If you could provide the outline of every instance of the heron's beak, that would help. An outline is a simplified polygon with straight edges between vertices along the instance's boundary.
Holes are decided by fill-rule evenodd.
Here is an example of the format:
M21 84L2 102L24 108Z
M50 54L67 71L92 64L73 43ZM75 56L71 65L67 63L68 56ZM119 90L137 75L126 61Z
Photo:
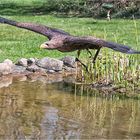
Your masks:
M43 43L43 44L40 45L40 49L44 49L48 46L47 45Z

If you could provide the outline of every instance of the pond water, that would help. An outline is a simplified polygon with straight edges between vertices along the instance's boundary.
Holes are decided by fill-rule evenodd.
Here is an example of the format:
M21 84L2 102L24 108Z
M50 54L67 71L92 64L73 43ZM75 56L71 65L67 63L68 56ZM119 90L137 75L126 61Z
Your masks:
M27 139L38 139L42 140L53 139L92 139L96 138L101 139L112 139L116 138L123 139L128 139L140 138L140 101L135 99L112 97L98 96L96 95L91 97L89 89L89 94L84 94L83 86L79 86L65 82L61 82L50 84L45 83L37 81L35 82L27 81L17 82L17 81L8 86L0 88L0 139L4 140Z

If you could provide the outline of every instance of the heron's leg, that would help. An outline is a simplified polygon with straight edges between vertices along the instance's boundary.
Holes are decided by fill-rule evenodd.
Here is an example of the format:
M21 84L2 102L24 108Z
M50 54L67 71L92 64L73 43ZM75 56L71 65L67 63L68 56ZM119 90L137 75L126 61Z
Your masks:
M89 59L90 58L92 57L92 54L90 50L88 49L86 49L87 51L90 55Z
M84 66L87 72L88 72L88 68L87 67L84 63L81 62L81 60L79 60L79 55L80 57L81 50L78 50L77 52L77 56L75 60L76 61L80 62L82 66Z
M81 50L78 50L77 52L77 56L79 59L81 52Z
M99 53L101 48L99 48L96 52L96 53L93 59L93 62L94 64Z
M81 62L82 61L78 59L80 58L76 58L76 61L80 62L82 66L84 66L87 72L88 72L88 68L85 64Z

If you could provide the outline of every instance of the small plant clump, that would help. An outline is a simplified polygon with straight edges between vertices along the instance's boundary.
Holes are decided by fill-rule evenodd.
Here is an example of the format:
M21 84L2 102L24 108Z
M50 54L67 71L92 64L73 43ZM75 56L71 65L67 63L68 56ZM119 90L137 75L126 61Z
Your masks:
M139 88L140 86L140 62L137 56L120 55L122 54L118 53L119 54L112 52L114 53L109 53L105 51L99 56L95 64L92 63L92 59L87 60L88 72L85 70L82 71L83 82L87 84L92 84L94 88L95 87L108 87L112 86L114 90L115 89L116 89L120 92L122 92L122 91L117 89L127 89L124 91L123 92L127 91L140 90Z
M110 81L119 82L123 82L121 81L126 80L134 83L136 81L140 79L140 64L139 66L138 61L135 57L129 56L129 57L125 55L126 56L122 56L119 54L111 54L113 55L108 54L107 56L100 55L98 59L95 64L92 64L91 61L88 61L88 68L89 72L88 74L85 70L84 72L84 76L86 80L87 78L92 81L106 81L108 83Z
M85 83L92 83L93 85L108 86L113 85L118 88L124 88L128 90L126 91L138 90L139 92L140 82L140 56L138 55L129 55L113 52L106 50L98 57L98 58L95 64L92 63L92 59L88 59L87 62L87 64L89 72L83 70L82 74ZM136 46L140 45L139 44L139 37L137 24L135 18L133 21L134 25L134 29L136 42ZM106 38L107 34L105 29L104 31L105 35L104 34L104 38ZM117 35L114 35L114 39L116 40L117 43ZM136 49L138 50L138 46Z

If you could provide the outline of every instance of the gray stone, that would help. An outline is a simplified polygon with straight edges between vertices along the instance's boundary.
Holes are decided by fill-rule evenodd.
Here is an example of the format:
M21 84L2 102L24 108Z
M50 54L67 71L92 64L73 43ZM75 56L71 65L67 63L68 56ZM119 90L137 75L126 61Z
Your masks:
M12 61L8 59L4 60L1 64L0 62L0 75L4 75L12 73L12 69L14 65Z
M9 74L12 72L12 66L7 63L0 63L0 75L4 75Z
M25 58L20 58L22 59L18 60L17 65L18 65L26 67L28 66L28 62L26 61L29 61Z
M38 60L36 64L40 67L44 68L48 70L61 71L63 67L63 61L58 60L53 58L45 57L46 58L41 58L43 59Z
M75 64L76 60L75 62L75 57L69 56L65 56L65 57L61 59L64 63L64 65L74 68L76 67L76 62Z
M13 66L14 66L13 62L9 59L6 59L2 62L5 63L12 67Z
M38 66L34 64L30 66L29 65L26 69L29 71L34 72L46 72L47 70Z
M29 58L27 61L28 66L33 65L36 63L37 59L35 58Z
M69 66L64 66L64 70L67 72L72 72L70 73L76 72L76 68L68 67Z
M21 66L17 65L15 65L12 70L12 73L15 74L23 73L27 73L26 67Z

